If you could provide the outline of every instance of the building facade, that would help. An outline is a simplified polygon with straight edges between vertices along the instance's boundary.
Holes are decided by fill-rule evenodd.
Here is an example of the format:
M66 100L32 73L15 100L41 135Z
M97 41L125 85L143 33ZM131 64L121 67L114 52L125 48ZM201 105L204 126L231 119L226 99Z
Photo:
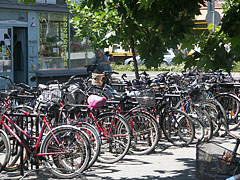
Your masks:
M206 19L207 18L207 14L211 13L212 12L208 12L212 9L209 6L209 2L207 1L205 1L205 5L200 8L201 15L196 16L195 19L195 24L196 24L194 28L194 30L200 30L200 33L205 30L208 31L208 27ZM223 16L223 12L222 5L225 1L226 0L215 0L214 3L214 7L213 7L215 11L216 15L214 16L218 15L220 18L220 20Z
M69 10L64 0L36 0L36 4L26 6L22 3L18 3L18 0L0 0L0 75L5 76L9 76L15 83L25 83L33 86L37 83L29 81L32 76L36 76L39 83L44 82L50 79L57 79L64 81L70 76L76 74L86 74L86 70L85 65L89 63L94 56L93 51L89 45L88 41L75 36L75 31L70 22L70 17ZM6 85L6 80L0 79L1 88Z

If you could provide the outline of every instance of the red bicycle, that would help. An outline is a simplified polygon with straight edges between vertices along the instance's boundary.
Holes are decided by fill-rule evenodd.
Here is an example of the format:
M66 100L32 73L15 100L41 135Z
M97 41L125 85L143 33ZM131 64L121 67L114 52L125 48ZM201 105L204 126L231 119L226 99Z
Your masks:
M17 140L17 144L24 147L29 155L30 153L30 159L35 162L39 163L43 161L45 165L52 174L61 178L72 178L78 175L85 170L88 165L90 158L90 147L89 142L86 136L77 128L69 125L65 125L57 127L52 129L47 119L47 115L44 115L44 119L40 114L31 114L22 110L22 113L10 113L12 114L3 113L0 123L11 136ZM12 116L20 117L33 116L37 119L42 122L42 125L38 136L33 136L28 132L24 131L20 126L15 123L16 119L11 119ZM2 171L7 164L12 150L10 145L10 141L9 137L6 132L0 129L0 157L2 161L0 165Z

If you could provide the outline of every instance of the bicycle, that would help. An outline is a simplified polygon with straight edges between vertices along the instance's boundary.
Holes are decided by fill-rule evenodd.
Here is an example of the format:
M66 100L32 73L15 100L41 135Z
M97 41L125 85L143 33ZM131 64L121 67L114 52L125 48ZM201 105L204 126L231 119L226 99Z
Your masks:
M52 129L49 122L47 120L47 115L42 119L40 114L31 114L27 112L23 112L23 114L18 113L14 113L10 114L4 113L1 118L0 125L5 127L6 130L18 141L19 145L25 148L30 155L30 159L38 164L43 160L44 164L52 174L60 178L71 178L76 176L80 173L84 171L88 165L90 157L90 146L87 138L78 128L68 125L60 126ZM42 123L41 129L39 135L40 136L32 136L27 132L26 132L19 126L9 117L10 115L25 116L36 116ZM10 143L5 147L7 152L11 151L10 150ZM6 159L10 159L10 153L6 153ZM31 143L29 145L26 139L30 140ZM48 130L47 134L45 134L45 130ZM7 122L11 124L11 126L8 125ZM7 138L8 143L10 138ZM3 164L3 168L6 164Z

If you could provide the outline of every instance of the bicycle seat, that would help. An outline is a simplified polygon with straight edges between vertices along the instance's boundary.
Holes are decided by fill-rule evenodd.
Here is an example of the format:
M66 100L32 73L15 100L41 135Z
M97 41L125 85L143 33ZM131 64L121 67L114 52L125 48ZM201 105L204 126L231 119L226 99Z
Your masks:
M87 100L89 106L88 107L88 108L92 108L97 110L98 109L102 108L106 103L107 99L105 97L101 97L96 95L90 95Z

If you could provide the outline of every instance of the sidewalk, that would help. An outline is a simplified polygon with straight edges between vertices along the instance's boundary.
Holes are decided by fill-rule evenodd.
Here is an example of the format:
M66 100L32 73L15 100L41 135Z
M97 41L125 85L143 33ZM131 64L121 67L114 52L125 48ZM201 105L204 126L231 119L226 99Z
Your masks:
M194 144L189 147L182 148L173 146L165 140L161 139L157 148L155 152L149 155L138 156L134 155L128 155L120 162L113 164L107 164L97 163L89 170L84 173L82 177L74 178L74 180L156 180L160 179L167 180L173 179L182 180L195 180L195 170L196 148ZM38 176L34 171L23 179L40 180L55 180L58 179L54 177L47 171L39 171ZM221 145L230 149L233 149L235 140L226 138L214 138L212 141L218 142ZM0 175L0 179L5 180L16 179L20 179L19 172L8 173L4 172Z

